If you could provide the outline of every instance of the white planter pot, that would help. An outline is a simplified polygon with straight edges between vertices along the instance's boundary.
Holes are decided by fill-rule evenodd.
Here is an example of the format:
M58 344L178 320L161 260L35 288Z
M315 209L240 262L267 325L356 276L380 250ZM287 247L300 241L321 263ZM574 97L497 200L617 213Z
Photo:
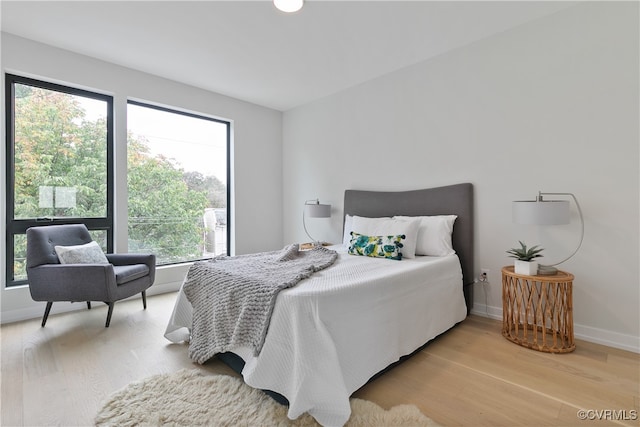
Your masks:
M538 262L534 261L526 262L528 261L514 260L514 270L516 274L527 275L536 275L538 270Z

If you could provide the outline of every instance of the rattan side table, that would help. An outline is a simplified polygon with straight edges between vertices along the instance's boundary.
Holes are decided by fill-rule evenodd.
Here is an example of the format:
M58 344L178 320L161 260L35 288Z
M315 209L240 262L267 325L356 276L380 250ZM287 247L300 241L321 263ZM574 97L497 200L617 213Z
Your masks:
M503 323L502 335L509 340L522 346L540 351L554 353L565 353L573 351L575 347L573 325L572 288L574 275L560 270L554 275L527 276L514 273L514 266L507 266L502 268Z

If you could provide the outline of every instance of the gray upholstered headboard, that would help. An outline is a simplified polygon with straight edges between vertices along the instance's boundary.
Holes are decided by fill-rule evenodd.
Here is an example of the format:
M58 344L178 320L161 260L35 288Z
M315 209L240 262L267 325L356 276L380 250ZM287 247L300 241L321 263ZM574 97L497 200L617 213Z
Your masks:
M473 186L469 183L463 183L448 186L410 191L390 192L355 190L346 190L344 200L344 214L368 217L384 217L397 215L414 216L437 215L445 215L454 214L458 216L454 224L452 242L462 266L464 291L468 312L470 312L473 302L474 264L474 247Z

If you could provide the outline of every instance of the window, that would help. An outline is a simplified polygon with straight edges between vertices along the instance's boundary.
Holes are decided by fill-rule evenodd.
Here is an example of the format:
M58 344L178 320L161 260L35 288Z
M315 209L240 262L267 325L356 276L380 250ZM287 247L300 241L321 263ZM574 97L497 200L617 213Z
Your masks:
M111 251L113 246L113 144L112 96L105 95L18 76L6 74L6 134L7 232L6 237L7 287L26 283L26 229L32 226L51 224L84 223L104 250Z
M114 245L114 139L113 100L111 96L6 73L6 235L5 239L7 286L26 284L26 230L33 226L53 224L84 223L105 252L112 252ZM156 254L159 265L191 261L229 253L229 229L230 123L207 117L129 101L127 111L127 172L128 214L127 219L128 251L132 253L149 252Z
M158 265L196 260L229 253L229 220L228 202L230 123L219 120L137 102L129 101L127 111L128 143L128 251L132 253L141 252L151 252L156 254Z

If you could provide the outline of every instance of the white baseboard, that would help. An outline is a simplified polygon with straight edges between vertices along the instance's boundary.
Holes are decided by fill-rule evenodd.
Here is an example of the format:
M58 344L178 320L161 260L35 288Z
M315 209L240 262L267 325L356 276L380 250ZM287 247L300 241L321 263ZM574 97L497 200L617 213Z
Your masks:
M636 353L640 353L640 337L633 336L610 331L578 324L574 324L574 334L575 338L586 341L628 351ZM488 306L475 302L471 311L472 314L497 320L502 320L502 308L498 307Z
M38 303L34 302L33 306L3 312L0 324L10 323L42 317L44 313L45 303ZM86 303L60 302L53 304L50 315L86 309ZM146 293L149 296L171 292L179 290L182 282L173 282L154 285L149 288ZM141 298L139 293L125 300Z
M491 306L488 306L474 302L473 307L471 311L472 314L497 320L502 320L502 309Z
M574 334L576 338L587 341L608 346L625 350L637 353L640 353L640 337L636 337L628 335L587 326L575 324L574 327Z

